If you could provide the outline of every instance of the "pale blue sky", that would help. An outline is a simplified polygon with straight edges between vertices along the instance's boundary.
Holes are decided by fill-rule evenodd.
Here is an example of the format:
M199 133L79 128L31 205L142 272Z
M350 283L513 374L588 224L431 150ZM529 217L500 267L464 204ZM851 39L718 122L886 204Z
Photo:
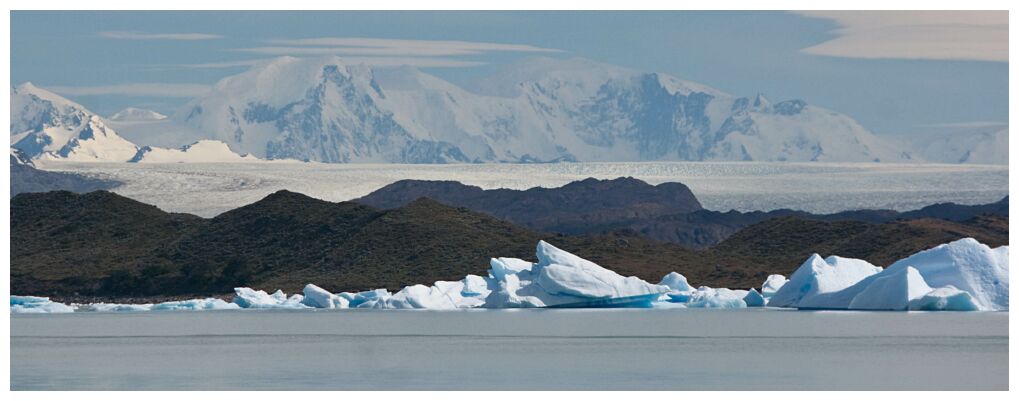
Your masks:
M955 43L958 55L922 54L923 44L905 43L905 48L922 50L906 59L889 59L883 54L865 54L874 36L860 35L861 40L847 44L833 39L851 39L836 21L781 12L105 12L11 12L11 80L15 84L30 80L39 86L52 88L104 115L129 105L170 113L190 96L221 78L245 70L243 62L306 49L308 44L286 40L328 37L462 41L531 46L523 49L491 46L464 52L462 48L438 46L430 56L413 58L414 62L449 66L421 68L461 85L495 70L501 63L534 54L556 57L577 56L645 71L662 72L747 97L761 91L774 101L796 98L851 115L873 131L884 134L922 133L932 125L986 121L1007 122L1008 82L1007 62L986 60L1007 60L1007 21L1002 35L1000 29L981 30L969 36L947 31L943 37L973 37L971 43ZM401 52L423 51L419 46L398 44L382 48L383 62L401 62ZM1000 40L1006 44L1004 56L982 45ZM868 27L869 16L863 16L864 24L850 18L840 22ZM820 50L802 50L824 43ZM876 42L894 44L894 40L881 39Z

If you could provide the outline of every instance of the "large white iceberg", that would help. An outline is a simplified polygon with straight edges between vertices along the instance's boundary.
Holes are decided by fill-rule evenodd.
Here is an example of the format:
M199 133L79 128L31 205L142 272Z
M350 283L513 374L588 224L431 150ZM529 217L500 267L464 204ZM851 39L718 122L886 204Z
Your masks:
M10 303L11 313L69 313L74 312L73 308L65 304L52 301L47 297L23 296L12 296L10 298Z
M930 287L938 288L950 286L970 294L984 310L1008 310L1009 287L1008 274L1008 245L993 249L971 238L965 238L916 253L889 266L888 270L904 269L909 266L914 267Z
M301 303L304 297L300 294L296 294L288 298L280 289L271 295L261 290L255 290L245 287L237 287L235 291L233 302L243 308L252 309L300 309L309 307Z
M825 296L838 292L855 284L867 277L881 272L882 268L871 264L863 260L833 256L823 259L817 254L813 254L796 270L785 284L775 293L770 298L767 305L774 307L823 308L829 307Z
M490 273L494 279L493 287L483 306L487 308L566 307L648 306L662 294L669 291L669 287L651 284L635 277L624 277L608 269L559 249L541 240L537 246L536 255L539 261L528 267L522 261L503 258L492 259Z
M931 289L917 270L910 265L903 269L894 269L890 268L881 273L873 276L844 291L856 293L848 305L848 309L861 310L905 310L909 307L910 301L921 297L931 292Z

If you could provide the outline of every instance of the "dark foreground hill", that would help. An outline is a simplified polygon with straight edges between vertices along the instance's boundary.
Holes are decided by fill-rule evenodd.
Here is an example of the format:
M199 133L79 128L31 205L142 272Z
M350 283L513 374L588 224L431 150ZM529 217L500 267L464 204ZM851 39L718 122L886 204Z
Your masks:
M929 206L919 210L902 213L892 210L859 210L823 215L785 209L763 212L713 211L704 209L689 188L680 183L666 183L653 186L640 180L629 177L610 180L585 179L557 188L533 188L526 190L499 189L487 190L453 181L401 180L353 201L382 209L396 208L421 197L427 197L448 205L467 208L518 224L536 231L569 234L592 234L626 229L656 240L670 242L693 248L704 248L717 244L747 226L774 218L792 216L825 221L853 221L880 223L901 219L933 218L961 222L983 214L1008 215L1008 197L992 204L971 206L948 203Z
M768 273L790 274L811 252L865 258L883 264L925 248L969 235L993 246L1007 243L1007 216L982 216L962 222L923 219L876 224L863 222L827 222L795 217L767 220L747 228L717 246L706 250L691 250L675 244L651 240L628 230L576 236L539 233L465 208L450 207L428 199L418 199L401 208L382 210L350 202L332 203L285 191L210 219L173 213L101 190L86 194L59 192L18 195L11 200L11 284L13 293L53 296L158 296L223 294L238 285L298 292L309 281L335 291L380 288L398 289L405 285L459 279L468 274L485 274L490 256L507 256L532 260L536 241L543 239L618 272L656 282L669 271L681 272L697 285L744 287L758 286Z

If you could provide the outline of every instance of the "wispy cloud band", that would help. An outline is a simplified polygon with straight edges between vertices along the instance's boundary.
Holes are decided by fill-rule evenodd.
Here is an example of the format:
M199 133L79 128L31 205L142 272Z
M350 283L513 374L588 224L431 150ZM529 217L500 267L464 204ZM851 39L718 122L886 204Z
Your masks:
M841 26L832 32L839 36L828 41L803 49L803 53L837 57L883 59L970 60L1008 62L1008 11L809 11L797 13L806 16L833 20Z
M219 39L224 38L220 35L201 33L149 33L134 31L106 31L98 33L100 36L111 39L134 40L165 40L188 41L197 41Z

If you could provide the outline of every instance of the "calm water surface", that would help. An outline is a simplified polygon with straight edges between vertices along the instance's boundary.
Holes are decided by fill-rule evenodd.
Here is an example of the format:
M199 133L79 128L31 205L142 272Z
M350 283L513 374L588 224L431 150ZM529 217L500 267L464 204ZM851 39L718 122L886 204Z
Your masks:
M369 311L354 310L89 313L11 316L11 385L14 390L127 389L576 389L734 389L1008 389L1008 313L902 313L756 311L667 310Z

